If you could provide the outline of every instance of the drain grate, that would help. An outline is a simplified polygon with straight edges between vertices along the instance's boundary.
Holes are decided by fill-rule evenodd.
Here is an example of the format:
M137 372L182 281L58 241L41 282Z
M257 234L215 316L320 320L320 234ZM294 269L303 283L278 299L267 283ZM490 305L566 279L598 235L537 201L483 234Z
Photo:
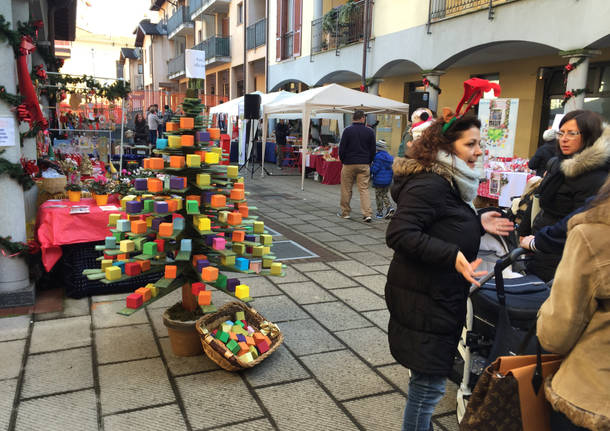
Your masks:
M273 241L272 251L278 261L294 260L301 259L316 258L320 256L310 250L291 240L286 240L282 241Z

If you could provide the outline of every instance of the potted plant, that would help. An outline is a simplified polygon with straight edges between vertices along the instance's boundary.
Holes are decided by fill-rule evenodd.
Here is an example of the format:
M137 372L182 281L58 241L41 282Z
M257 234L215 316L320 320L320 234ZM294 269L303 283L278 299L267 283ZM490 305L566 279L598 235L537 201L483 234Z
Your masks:
M203 351L199 334L196 329L196 321L203 316L203 311L198 305L195 297L192 292L192 284L189 280L182 285L182 300L165 310L163 314L163 322L167 329L173 353L177 356L193 356L201 354Z
M106 178L100 176L94 180L89 183L89 189L94 196L97 205L99 206L107 204L108 200L108 182Z
M65 188L68 193L68 197L70 202L79 202L81 199L81 194L82 188L80 184L74 183L68 183L65 187Z

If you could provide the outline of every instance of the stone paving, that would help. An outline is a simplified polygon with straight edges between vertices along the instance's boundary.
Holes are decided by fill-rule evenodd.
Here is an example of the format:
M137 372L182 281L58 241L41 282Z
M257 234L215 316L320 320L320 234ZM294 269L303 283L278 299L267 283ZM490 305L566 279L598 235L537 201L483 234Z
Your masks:
M388 316L383 297L385 277L392 254L384 244L386 221L361 222L357 191L352 200L352 220L337 218L339 186L328 186L306 179L304 192L300 190L300 176L275 176L262 178L248 179L249 200L269 226L284 235L273 239L293 239L321 257L288 262L287 277L247 277L257 311L280 326L286 341L270 358L251 370L235 373L224 371L206 357L179 358L173 355L161 316L165 308L178 300L178 290L128 318L117 314L127 294L101 295L78 300L66 298L62 312L3 318L0 323L0 430L264 430L400 430L409 374L390 357L386 336ZM436 430L458 430L455 415L455 384L448 382L447 393L436 409L433 421ZM213 300L218 306L232 299L217 292Z

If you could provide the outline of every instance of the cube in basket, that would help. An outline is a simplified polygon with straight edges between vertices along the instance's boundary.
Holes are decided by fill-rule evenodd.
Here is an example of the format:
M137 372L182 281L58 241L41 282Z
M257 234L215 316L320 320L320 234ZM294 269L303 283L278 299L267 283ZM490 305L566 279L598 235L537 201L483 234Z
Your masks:
M282 343L284 339L283 335L280 331L273 339L270 334L271 345L269 350L253 361L249 362L244 362L240 360L220 341L214 338L211 332L227 320L233 320L236 312L243 311L247 322L254 328L259 329L262 323L268 321L254 309L241 302L230 302L219 308L217 312L206 315L199 319L196 324L196 328L200 335L203 350L210 359L227 371L238 371L254 367L272 354Z

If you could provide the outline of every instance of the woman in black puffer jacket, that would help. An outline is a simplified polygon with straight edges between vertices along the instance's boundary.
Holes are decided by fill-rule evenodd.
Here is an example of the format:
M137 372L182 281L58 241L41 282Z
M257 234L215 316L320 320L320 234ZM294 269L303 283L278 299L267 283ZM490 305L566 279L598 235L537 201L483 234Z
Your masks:
M583 206L588 198L595 195L606 179L610 166L610 127L604 129L601 116L591 111L577 110L566 114L561 121L557 134L560 154L548 162L547 173L537 191L541 210L531 224L529 217L523 220L519 228L519 236L525 237L536 233L545 226L553 225L578 208ZM552 279L561 258L562 250L558 249L556 253L536 253L526 269L546 281Z
M397 202L397 210L388 227L386 235L387 244L395 251L388 273L384 296L390 313L388 335L391 353L398 362L412 371L408 399L404 417L403 430L429 431L432 411L445 392L445 381L451 370L466 312L466 302L470 284L476 282L474 277L482 274L475 272L479 262L474 261L478 253L480 237L486 231L497 234L507 234L513 228L511 223L495 212L488 212L479 217L471 203L477 193L478 173L472 168L480 154L480 121L473 117L451 119L451 113L445 113L444 117L428 127L412 147L411 159L397 158L394 163L394 184L391 197Z

